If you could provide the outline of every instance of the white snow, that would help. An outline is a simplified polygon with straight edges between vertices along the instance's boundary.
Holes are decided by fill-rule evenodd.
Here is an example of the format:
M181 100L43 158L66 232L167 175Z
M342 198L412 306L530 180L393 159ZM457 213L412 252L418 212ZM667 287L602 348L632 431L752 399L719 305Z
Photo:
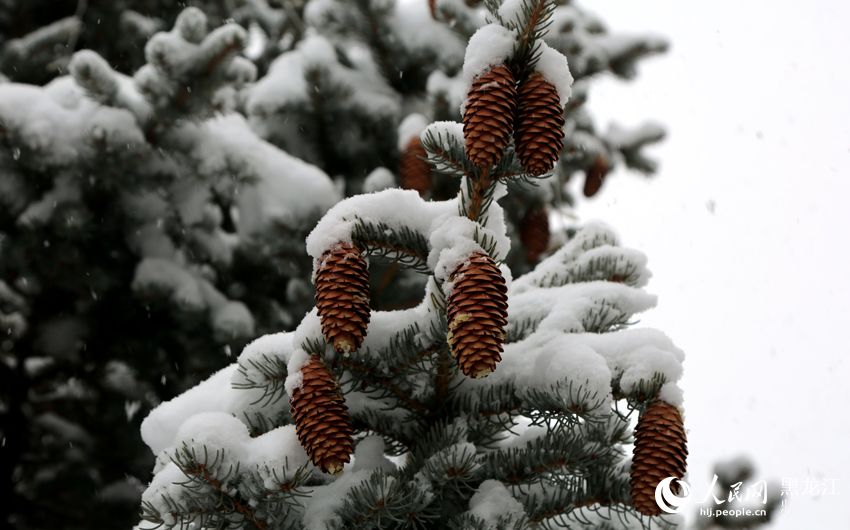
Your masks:
M146 417L141 426L142 438L155 455L177 443L178 432L183 423L195 415L205 412L226 410L233 391L230 386L230 381L237 367L236 363L222 369L204 381L171 400L163 403L158 406Z
M272 223L280 223L289 226L298 226L303 219L326 210L340 198L330 178L318 168L290 155L256 136L242 117L236 113L207 121L195 131L186 130L186 135L194 132L195 141L192 153L198 164L198 172L213 177L233 173L234 169L252 180L240 188L236 202L239 214L238 229L240 236L247 237L269 228Z
M438 121L430 124L424 129L420 135L420 139L425 140L429 135L435 139L446 139L453 138L460 146L464 146L463 124L458 122L450 121Z
M358 220L377 224L382 222L396 229L404 226L421 233L427 237L433 222L437 219L457 212L456 201L425 201L413 190L389 189L380 192L350 197L338 203L327 212L308 236L306 242L308 254L317 259L339 242L351 242L351 232Z
M560 104L563 108L568 101L571 94L571 88L574 80L569 69L567 58L559 52L549 47L546 43L541 41L540 43L540 57L535 67L536 71L542 74L545 79L554 85L557 90L560 97Z
M505 63L513 52L515 44L515 33L496 23L486 25L480 28L472 35L467 46L463 66L464 93L468 93L474 79L491 67Z
M288 109L293 110L308 103L314 94L314 86L306 80L305 75L310 69L319 68L330 77L329 81L335 85L340 85L349 89L344 101L358 111L375 116L395 116L399 109L398 97L381 78L373 73L344 66L337 61L333 45L325 38L310 30L305 38L300 42L295 50L282 54L271 64L268 74L251 87L247 95L247 109L251 116L268 117Z
M439 97L444 97L450 109L460 109L461 106L466 96L465 86L461 74L454 77L449 77L443 72L438 70L431 73L428 78L426 85L427 92L432 98Z
M465 43L463 38L446 24L433 19L428 6L428 2L422 1L396 1L389 21L394 31L393 37L411 54L434 54L438 59L438 64L450 67L455 67L460 64L463 56Z
M333 522L339 519L335 512L342 504L344 498L351 489L368 479L373 470L349 471L351 465L347 465L342 474L329 484L312 488L311 495L303 499L304 510L303 521L306 530L324 530L333 526Z
M490 479L482 482L469 501L470 512L483 520L487 525L497 525L499 517L513 517L518 520L524 516L525 512L521 503L513 497L504 484L499 481Z
M237 337L247 337L253 335L254 331L254 320L252 314L244 303L237 301L228 301L213 310L212 317L212 323L217 334L226 339L231 339Z
M398 128L398 148L401 152L405 148L412 138L419 136L422 131L426 128L429 122L427 118L421 114L417 113L412 113L405 117L400 124Z
M396 470L396 465L385 456L385 444L383 438L377 435L372 435L361 440L356 446L352 468L352 471L371 470L379 469L387 472Z
M134 290L141 290L160 289L169 292L174 302L183 307L187 308L202 309L206 304L201 285L197 278L183 267L173 261L159 258L144 258L139 264L136 269L132 285Z
M391 171L384 167L377 167L368 174L364 180L363 187L363 193L373 193L396 186L395 177Z
M285 383L286 393L291 396L294 391L301 386L302 380L302 375L301 371L302 367L308 363L311 357L311 353L308 353L303 347L309 343L316 343L320 344L325 343L321 329L321 322L316 307L306 314L292 335L293 350L288 360L287 367L287 377ZM327 348L329 356L333 353L332 348Z

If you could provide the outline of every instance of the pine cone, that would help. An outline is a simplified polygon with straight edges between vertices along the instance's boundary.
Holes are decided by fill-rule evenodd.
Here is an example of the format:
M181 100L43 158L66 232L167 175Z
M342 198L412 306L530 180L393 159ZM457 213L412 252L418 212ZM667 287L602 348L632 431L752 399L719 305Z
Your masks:
M341 471L344 463L349 462L353 447L351 419L338 383L320 357L314 357L301 368L302 384L291 395L291 411L299 441L309 456L313 464L325 472L335 474Z
M456 359L461 371L466 375L473 378L483 377L495 370L496 364L500 361L507 321L507 287L499 269L493 259L481 252L476 252L465 262L458 267L452 275L454 285L448 301L448 317L449 329L448 340L452 356Z
M601 188L605 178L610 169L608 161L604 155L599 154L589 168L585 170L585 179L583 192L586 197L593 197Z
M559 95L555 86L548 82L539 72L534 72L520 85L518 91L519 104L515 136L516 153L524 169L534 175L541 175L551 170L559 158L563 145L565 121Z
M540 206L536 206L529 209L520 222L519 228L520 240L526 252L527 261L531 264L537 263L540 257L548 248L550 237L550 231L548 213L544 207Z
M683 478L686 471L687 447L687 439L681 415L678 408L659 399L650 404L640 417L635 432L635 441L630 480L632 495L632 504L637 511L645 515L660 515L662 512L655 499L655 490L660 481L668 477ZM673 492L678 494L678 484L673 482Z
M430 165L426 159L427 153L421 142L420 138L415 136L410 140L400 156L398 171L402 188L415 190L422 196L431 189L432 179Z
M467 157L478 167L489 168L500 160L505 149L508 146L513 129L516 110L516 88L513 73L504 65L499 65L481 74L474 79L467 97L463 119L463 129Z
M328 342L332 344L335 350L340 353L350 353L360 347L364 338L370 318L369 295L369 276L366 262L357 248L347 243L340 243L325 254L316 273L316 305L321 322L323 334Z

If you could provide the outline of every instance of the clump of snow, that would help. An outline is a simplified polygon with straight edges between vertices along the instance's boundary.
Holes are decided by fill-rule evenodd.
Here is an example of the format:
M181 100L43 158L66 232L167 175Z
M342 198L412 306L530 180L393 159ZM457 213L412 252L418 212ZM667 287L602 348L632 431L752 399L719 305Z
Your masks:
M593 273L598 280L611 279L605 275L622 275L634 285L639 286L645 285L651 275L646 266L646 256L639 252L631 249L620 248L617 236L611 229L600 223L590 223L581 229L572 240L537 265L534 270L524 275L513 283L512 292L519 293L542 286L549 287L570 283L577 276Z
M304 345L312 342L325 343L321 329L321 322L316 308L314 307L303 319L292 335L292 344L295 346L289 358L287 365L287 377L285 383L285 387L287 394L291 397L294 391L300 387L302 383L302 376L301 369L310 361L311 353L307 352L303 347Z
M590 313L599 308L602 303L610 311L618 311L624 318L654 307L656 303L656 297L641 290L623 284L603 281L595 281L549 288L524 291L516 294L512 292L509 301L509 314L514 322L536 322L539 329L553 329L568 333L585 332L584 318Z
M248 457L244 447L251 438L246 425L228 413L214 411L197 413L188 418L179 428L177 434L177 441L190 449L195 448L200 449L199 454L204 454L204 448L208 449L210 455L215 455L216 451L220 451L220 457L217 462L217 466L227 470L227 466L235 466Z
M371 171L364 180L363 187L363 193L372 193L395 187L395 177L391 171L384 167L378 167Z
M674 352L649 345L635 349L630 353L627 362L624 366L620 383L622 390L627 393L634 391L641 381L649 381L654 374L663 374L668 381L678 381L682 374L681 358Z
M303 382L303 376L301 369L311 360L311 355L301 348L296 348L293 352L287 365L287 376L285 382L285 387L287 394L291 397L296 390L300 388Z
M396 465L386 457L384 452L385 448L385 444L383 438L377 435L373 435L367 437L360 441L356 447L352 469L355 472L363 470L374 470L378 469L388 472L396 469Z
M658 397L663 401L681 407L684 400L683 389L674 382L666 382L660 389Z
M490 68L506 62L514 51L516 41L514 32L498 24L493 23L481 27L471 36L467 46L462 70L464 86L463 93L468 93L474 79L479 75L485 72Z
M546 43L541 41L540 44L540 55L535 67L536 71L541 73L545 79L554 85L557 90L560 97L560 104L563 108L568 101L571 94L571 88L574 80L569 69L567 58L559 52L549 47Z
M351 242L351 234L357 222L384 223L393 228L399 229L405 227L425 235L429 234L432 223L437 219L457 212L457 201L424 201L415 190L388 189L380 192L350 197L338 203L327 212L308 236L306 242L308 254L317 260L329 249L340 242Z
M460 146L464 146L463 124L458 122L450 121L438 121L430 124L424 129L420 135L420 139L424 141L429 136L435 139L454 139Z
M158 406L146 417L141 426L142 438L155 455L176 444L178 432L184 422L196 415L205 412L226 410L233 391L229 384L237 367L233 364L219 371L209 378L171 400L163 403Z
M515 498L511 494L502 482L490 479L482 482L469 501L470 512L482 520L488 525L496 526L500 517L521 519L525 514L522 504Z
M267 229L276 222L289 226L299 226L304 219L326 210L340 198L330 178L320 169L288 154L256 136L242 117L236 113L207 121L191 132L189 125L185 129L185 135L194 133L193 158L197 161L199 173L213 177L224 174L231 174L236 170L251 181L240 188L237 200L239 235L247 237Z
M142 495L142 502L157 506L161 505L162 499L169 498L181 498L184 493L184 484L187 478L180 468L173 462L169 462L163 468L156 472L151 482ZM178 526L180 522L177 517L168 510L161 510L161 514L165 525L172 526Z
M649 382L655 374L662 376L667 383L674 385L681 378L684 353L663 333L654 329L631 328L602 334L583 334L580 339L596 351L610 366L614 378L621 376L620 387L626 394L636 390L641 381ZM666 401L677 406L682 404L682 393L669 386L664 389Z
M466 96L465 86L461 74L454 77L449 77L441 71L438 70L431 73L428 78L426 85L426 91L432 98L436 98L440 97L445 99L450 109L459 109L463 103Z
M371 470L352 471L347 469L333 481L326 485L314 487L310 496L303 499L304 508L303 523L306 530L325 530L334 526L339 517L336 512L343 504L345 497L350 490L369 478L372 472Z
M505 184L497 183L493 192L493 198L484 218L477 222L461 216L445 218L435 223L431 231L430 241L431 249L428 262L438 282L447 282L455 269L475 252L485 252L480 244L486 241L493 245L493 259L500 261L504 260L510 249L510 243L504 218L504 211L496 201L506 194ZM464 176L460 186L462 193L466 194L468 187ZM450 285L444 285L444 293L450 292Z
M345 96L346 104L363 113L375 116L395 116L399 109L398 97L380 77L357 69L349 68L339 63L333 45L324 37L310 31L294 50L280 55L271 65L268 73L249 89L247 97L247 108L250 115L257 117L268 117L289 109L295 109L309 103L315 94L314 87L305 77L312 70L319 69L329 76L329 83L349 88Z
M136 268L132 285L133 289L138 291L157 290L162 290L170 294L175 303L183 307L189 308L200 309L206 305L201 285L196 277L184 268L173 261L159 258L144 258Z
M412 1L398 1L393 3L394 7L389 22L393 29L395 39L409 52L414 55L433 54L437 56L440 64L449 67L456 67L463 58L465 40L447 24L434 20L430 13L428 2Z
M254 319L247 307L242 302L236 301L228 301L215 309L212 314L212 322L215 331L220 337L230 339L241 337L250 337L254 332Z
M605 134L605 138L615 149L626 149L635 147L645 143L659 141L665 136L666 132L662 125L654 122L647 122L635 128L626 128L615 123L610 124Z
M266 488L274 489L280 480L309 462L309 458L299 442L294 425L285 425L251 439L247 442L245 452L244 469L256 469L261 477Z
M282 332L262 336L254 340L246 346L236 361L240 367L240 373L234 374L233 383L241 382L247 379L256 382L266 379L267 375L256 367L257 364L262 364L264 360L277 358L286 363L290 357L293 348L292 339L292 333Z
M398 148L400 151L405 148L412 138L419 136L422 131L426 128L429 122L427 118L421 114L417 113L412 113L403 119L398 128Z

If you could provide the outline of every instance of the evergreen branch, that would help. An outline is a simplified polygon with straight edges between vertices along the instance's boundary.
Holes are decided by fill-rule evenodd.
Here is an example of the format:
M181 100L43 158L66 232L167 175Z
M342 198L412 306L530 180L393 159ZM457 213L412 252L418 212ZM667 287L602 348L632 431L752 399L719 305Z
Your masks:
M342 508L338 510L346 528L372 528L419 527L436 518L435 514L429 513L428 506L433 500L432 496L412 483L400 483L394 475L378 470L370 475L368 479L353 487L344 498Z
M430 272L427 262L427 258L430 248L427 238L422 234L407 226L398 227L382 222L374 224L358 218L352 230L351 236L354 243L368 256L401 264L418 272L426 274Z
M578 424L580 419L589 423L601 421L604 417L598 412L608 397L592 389L589 384L583 385L576 385L572 382L558 381L543 389L533 388L527 390L523 396L523 412L537 424L556 425L560 428Z
M444 334L441 335L432 322L428 334L424 337L419 322L414 322L409 325L393 333L383 345L367 347L361 351L353 353L352 357L368 362L374 367L380 366L380 372L390 377L399 378L412 369L423 369L423 363L428 361L439 348L444 338Z
M600 443L588 443L579 427L565 428L551 431L526 443L525 447L510 447L489 452L484 455L481 463L484 476L515 485L551 481L553 476L557 476L562 481L566 473L582 475L592 473L592 468L612 460L616 453L613 449Z
M339 359L338 363L349 370L359 373L361 383L385 390L390 396L398 401L412 411L424 414L429 411L425 404L413 398L410 394L410 389L403 388L394 382L397 378L390 375L381 374L375 367L368 364L362 360L357 360L349 357Z
M400 455L408 452L415 443L417 428L421 428L421 425L416 425L416 416L408 415L401 421L396 417L386 414L386 411L378 411L369 409L351 413L355 431L363 433L372 432L381 436L387 445L386 449L389 454Z
M628 401L630 407L642 410L647 405L657 397L661 388L667 381L665 375L659 372L655 372L649 379L641 380L631 392L627 394L620 388L620 377L615 378L612 382L612 395L616 400L625 399Z
M427 154L427 160L436 172L445 175L459 178L464 176L477 174L478 169L466 156L464 147L461 141L453 135L441 132L435 133L429 130L422 139L422 144Z
M610 253L596 252L592 255L584 255L566 264L564 268L559 271L548 274L536 283L540 287L546 288L563 286L567 284L606 280L633 286L637 286L641 280L641 268L637 263L630 261L628 255L622 250L612 247Z
M242 390L255 389L261 389L263 392L261 396L251 403L253 405L261 403L267 405L275 403L286 395L284 384L287 377L287 363L280 357L264 354L260 360L251 358L247 360L248 366L244 365L242 360L239 364L238 371L243 381L231 384L233 388ZM261 374L262 379L256 379L251 376L252 371Z
M255 514L254 510L249 504L229 495L224 487L222 482L214 476L204 464L198 464L197 466L183 470L187 475L199 477L223 497L229 497L234 511L242 515L246 520L252 524L259 530L265 530L269 527L265 521L261 519Z
M540 44L543 38L552 22L552 16L556 6L553 0L523 0L521 20L507 21L510 28L515 30L518 35L512 58L512 64L514 71L523 73L517 77L522 80L528 73L533 70L540 56Z

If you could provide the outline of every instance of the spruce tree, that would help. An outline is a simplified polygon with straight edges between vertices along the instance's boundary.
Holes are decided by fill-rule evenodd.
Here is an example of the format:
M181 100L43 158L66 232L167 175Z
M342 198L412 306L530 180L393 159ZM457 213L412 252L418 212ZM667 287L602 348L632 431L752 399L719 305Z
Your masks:
M470 37L454 81L461 96L461 121L405 118L397 146L420 146L436 178L447 181L443 189L390 189L350 196L326 212L305 241L312 260L317 304L292 331L265 335L245 347L237 362L155 410L142 423L142 437L157 456L153 479L143 495L141 527L300 528L517 528L557 525L597 528L670 527L650 498L660 477L684 477L687 448L678 383L683 355L661 331L632 328L633 316L653 306L655 299L642 290L649 277L644 255L622 246L613 230L593 222L578 228L559 249L512 274L506 207L513 195L523 204L560 171L561 150L569 149L569 105L574 80L566 57L544 39L558 12L553 2L488 3L484 23ZM321 60L332 66L337 58L306 38L296 58L282 57L249 95L248 108L257 110L258 99L281 101L291 88L273 93L267 85L282 70L290 74ZM376 280L390 281L404 307L381 308L370 299ZM265 129L308 159L321 154L278 130L291 124L281 120ZM326 147L342 159L353 145L344 142ZM639 416L633 462L630 453L633 421ZM341 10L309 10L308 15L340 16ZM323 27L340 30L329 17ZM372 264L387 263L376 276ZM343 134L345 121L331 134ZM419 289L412 305L408 294Z

